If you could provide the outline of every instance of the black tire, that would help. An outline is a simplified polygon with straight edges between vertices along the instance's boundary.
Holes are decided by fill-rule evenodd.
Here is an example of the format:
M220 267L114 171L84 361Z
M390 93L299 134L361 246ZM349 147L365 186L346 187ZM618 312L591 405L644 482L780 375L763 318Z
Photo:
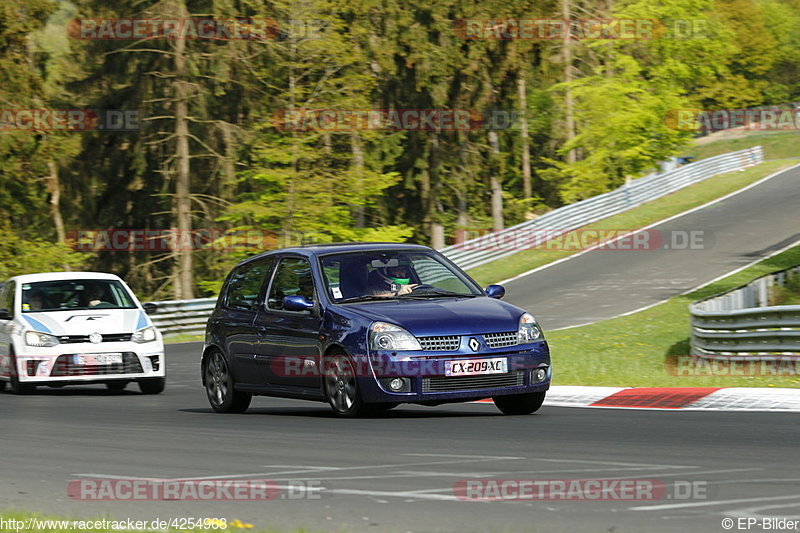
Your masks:
M128 383L127 381L110 381L105 384L108 390L111 391L118 392L124 390Z
M214 351L206 358L204 369L204 379L207 395L212 408L218 413L241 413L247 410L252 400L252 394L234 390L234 381L224 357L221 353Z
M143 394L158 394L164 391L166 382L166 378L161 377L159 378L149 378L143 379L138 381L138 385L140 389Z
M333 353L326 357L323 367L323 387L325 395L335 414L340 417L354 418L370 413L370 408L363 401L359 388L353 365L349 357L342 353Z
M546 395L546 391L505 396L494 397L493 400L497 408L505 415L527 415L535 412L541 407Z
M6 381L0 381L0 392L4 391L6 389L7 383Z
M18 378L17 369L17 362L12 353L11 360L11 366L9 388L11 393L18 395L25 395L35 390L35 385L20 382Z

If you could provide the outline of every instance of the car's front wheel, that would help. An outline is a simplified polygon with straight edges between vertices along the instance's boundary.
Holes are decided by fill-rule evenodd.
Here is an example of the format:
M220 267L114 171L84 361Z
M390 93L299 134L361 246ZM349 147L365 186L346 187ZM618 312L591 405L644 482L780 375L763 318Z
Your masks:
M158 378L148 378L140 380L138 383L140 389L143 394L158 394L164 391L166 382L166 378L162 377Z
M493 401L497 408L505 415L527 415L535 412L541 407L546 395L546 391L538 392L513 395L493 397Z
M348 356L342 353L335 353L327 357L324 367L324 390L326 397L334 412L338 416L352 418L365 414L368 410L362 399L353 365Z
M128 383L127 381L110 381L105 384L108 390L114 392L118 392L124 390Z
M11 367L9 387L11 392L14 394L21 395L27 394L35 390L35 386L27 383L20 382L17 371L17 363L16 358L12 355L10 363L11 363Z
M251 394L234 390L234 381L224 357L221 352L212 352L208 357L205 365L204 378L207 395L212 408L217 412L224 413L243 413L249 406L252 398Z

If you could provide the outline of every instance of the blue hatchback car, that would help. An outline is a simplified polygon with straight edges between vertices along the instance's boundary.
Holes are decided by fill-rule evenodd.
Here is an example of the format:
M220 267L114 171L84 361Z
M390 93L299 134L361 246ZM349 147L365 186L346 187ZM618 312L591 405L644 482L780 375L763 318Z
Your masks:
M431 405L491 398L504 414L530 414L540 408L551 380L550 350L534 317L522 309L501 301L505 291L500 285L491 285L484 290L442 254L422 245L365 243L322 245L275 250L244 260L229 273L207 326L202 359L202 381L213 409L219 412L244 412L254 394L328 402L338 416L351 417L387 410L402 403Z

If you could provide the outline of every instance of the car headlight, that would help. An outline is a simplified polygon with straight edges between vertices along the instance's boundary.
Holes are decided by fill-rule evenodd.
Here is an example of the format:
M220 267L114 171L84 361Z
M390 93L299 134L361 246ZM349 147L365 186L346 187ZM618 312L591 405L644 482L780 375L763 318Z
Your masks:
M143 343L155 341L157 336L156 331L154 327L151 326L138 330L132 334L131 341L138 343Z
M25 334L25 341L26 345L36 347L51 347L60 344L60 342L58 338L50 334L33 331L27 331Z
M518 332L518 343L521 344L529 343L538 340L541 336L541 331L534 317L530 313L525 313L520 317Z
M376 350L389 350L393 351L410 350L421 350L421 346L415 337L406 330L398 326L392 324L381 322L375 322L370 326L369 337L369 344L371 349Z

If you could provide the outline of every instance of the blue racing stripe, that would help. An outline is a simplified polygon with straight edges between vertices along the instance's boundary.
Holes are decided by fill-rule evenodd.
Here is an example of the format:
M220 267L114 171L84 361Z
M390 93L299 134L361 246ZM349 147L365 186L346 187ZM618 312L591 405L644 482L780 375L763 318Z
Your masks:
M52 333L49 328L39 321L27 315L23 315L23 316L35 330L44 333Z
M138 321L136 328L136 330L138 330L144 328L148 326L148 321L146 316L145 313L144 313L140 311Z

